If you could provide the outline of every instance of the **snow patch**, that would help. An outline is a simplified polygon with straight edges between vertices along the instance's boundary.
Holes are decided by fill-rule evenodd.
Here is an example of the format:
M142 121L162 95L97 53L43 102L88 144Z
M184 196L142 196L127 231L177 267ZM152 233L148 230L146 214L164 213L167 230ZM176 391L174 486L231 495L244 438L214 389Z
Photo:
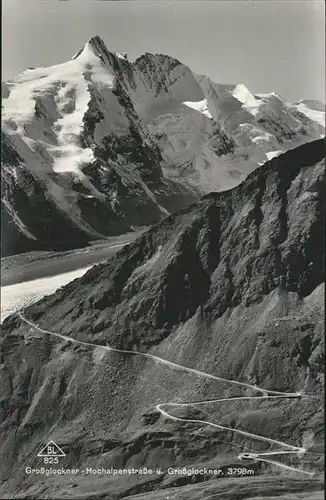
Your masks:
M266 155L269 161L270 160L273 158L278 156L284 152L279 150L278 150L276 151L271 151L266 153Z
M184 105L189 107L201 113L211 119L213 118L211 114L208 109L208 105L207 100L206 98L201 101L196 102L188 101L183 102Z
M325 108L324 110L318 109L314 109L310 107L309 107L303 102L293 106L298 110L298 111L314 121L325 127ZM323 137L324 133L320 136Z
M12 217L13 221L15 222L17 226L20 230L26 237L30 239L37 240L37 239L22 221L18 215L15 211L11 206L9 202L4 198L1 199L8 211Z
M122 52L124 53L116 53L116 56L120 59L124 60L128 60L128 57L126 52Z
M236 85L232 92L232 95L241 102L247 107L255 107L257 104L256 100L253 94L242 84L237 84L239 85Z

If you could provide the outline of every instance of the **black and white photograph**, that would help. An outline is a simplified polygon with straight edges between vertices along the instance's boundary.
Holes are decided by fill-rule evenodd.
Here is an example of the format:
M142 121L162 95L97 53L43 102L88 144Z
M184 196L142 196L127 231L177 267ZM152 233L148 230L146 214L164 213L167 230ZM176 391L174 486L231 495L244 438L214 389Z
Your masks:
M31 500L324 500L324 470L325 162L325 2L317 0L2 0L1 199L0 471L0 499Z

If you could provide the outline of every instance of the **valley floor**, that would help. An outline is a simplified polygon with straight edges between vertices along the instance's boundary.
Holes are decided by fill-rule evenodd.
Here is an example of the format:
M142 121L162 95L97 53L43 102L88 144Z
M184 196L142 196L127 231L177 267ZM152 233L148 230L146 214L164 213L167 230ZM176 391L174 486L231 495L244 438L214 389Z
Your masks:
M16 311L33 303L75 279L81 276L93 265L104 261L113 255L125 245L141 234L142 230L99 241L86 248L62 252L31 252L12 256L1 259L1 322L8 316Z

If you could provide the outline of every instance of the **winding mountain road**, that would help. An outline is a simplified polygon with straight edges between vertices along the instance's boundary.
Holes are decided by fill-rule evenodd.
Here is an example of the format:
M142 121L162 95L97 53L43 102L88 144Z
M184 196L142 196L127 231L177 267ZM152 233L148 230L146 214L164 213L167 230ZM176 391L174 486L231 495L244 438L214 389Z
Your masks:
M181 370L195 375L257 391L264 396L244 396L229 398L224 398L182 403L171 402L156 405L156 409L166 418L177 421L191 423L206 425L223 430L228 431L270 444L279 446L281 448L274 451L262 453L241 453L237 458L241 460L248 460L264 462L289 470L313 477L315 473L290 466L278 461L269 459L269 457L285 455L295 455L299 458L302 458L306 452L305 448L292 445L269 438L230 427L223 426L209 421L197 419L189 419L177 417L170 414L167 409L171 407L190 407L208 404L239 400L255 400L285 398L299 398L308 397L313 398L319 396L307 394L282 392L261 388L257 386L220 377L175 363L151 354L137 351L127 350L123 350L89 342L80 341L64 335L41 328L32 322L28 320L19 312L17 314L21 320L36 330L42 333L51 335L65 341L94 348L101 348L108 351L123 354L128 354L145 357L151 359L156 362L166 365L173 369Z

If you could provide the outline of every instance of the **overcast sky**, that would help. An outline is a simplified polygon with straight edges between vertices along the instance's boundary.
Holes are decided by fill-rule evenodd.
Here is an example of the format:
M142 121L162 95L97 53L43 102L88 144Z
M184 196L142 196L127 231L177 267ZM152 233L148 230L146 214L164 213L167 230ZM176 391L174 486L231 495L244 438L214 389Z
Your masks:
M131 0L127 1L83 0L3 0L2 33L2 80L10 79L25 68L60 63L72 57L89 37L100 34L110 51L126 51L131 60L146 52L158 52L174 56L189 66L195 72L207 75L219 83L243 83L254 92L263 93L275 91L285 98L293 101L301 98L325 100L325 2L312 0L206 1Z

